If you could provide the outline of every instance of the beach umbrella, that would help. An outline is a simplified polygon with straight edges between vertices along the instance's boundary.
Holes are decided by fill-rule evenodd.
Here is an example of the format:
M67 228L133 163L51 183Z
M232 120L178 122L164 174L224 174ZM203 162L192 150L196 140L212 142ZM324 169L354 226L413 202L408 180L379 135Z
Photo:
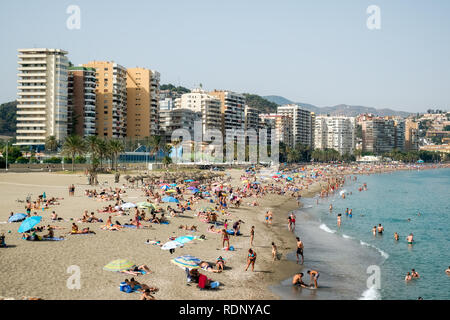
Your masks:
M176 198L168 196L164 197L162 199L163 202L170 202L179 203L179 202Z
M176 241L170 241L166 243L160 248L163 250L167 250L174 249L178 247L182 247L183 245L183 243Z
M201 261L201 260L195 257L188 255L184 255L186 256L182 256L172 259L171 262L176 265L183 269L187 268L190 269L199 268L199 264Z
M166 190L170 189L171 188L167 185L163 185L161 188L161 189Z
M136 205L134 203L128 202L126 203L121 206L123 209L127 209L136 207Z
M139 208L155 208L155 207L152 203L146 202L141 202L137 204Z
M18 222L22 221L26 219L27 215L23 213L17 213L9 217L8 222Z
M194 190L198 188L191 186L186 189L190 190Z
M135 264L128 260L124 259L118 259L113 261L112 261L103 267L103 270L110 271L118 272L128 270L132 268Z
M171 189L170 190L166 190L166 193L175 193L178 191Z
M19 234L20 233L26 232L30 230L42 220L42 217L40 216L35 216L27 218L23 221L18 230Z
M186 180L183 181L185 182L194 182L194 180L190 179Z
M190 191L195 194L195 193L199 192L199 189L191 189Z
M170 184L171 187L176 187L178 185L175 183Z
M175 239L175 241L180 243L183 244L184 244L193 240L194 240L194 236L190 236L188 235L186 236L181 236Z

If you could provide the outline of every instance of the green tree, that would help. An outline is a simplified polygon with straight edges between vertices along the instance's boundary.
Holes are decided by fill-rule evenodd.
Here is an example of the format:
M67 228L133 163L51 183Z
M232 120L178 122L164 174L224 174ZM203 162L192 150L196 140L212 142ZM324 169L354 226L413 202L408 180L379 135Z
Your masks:
M50 136L46 138L45 143L45 150L53 152L57 151L57 149L59 146L58 141L57 141L55 136Z
M111 157L112 165L113 170L115 164L115 169L117 172L117 163L118 155L122 152L124 151L124 147L121 141L113 139L111 140L109 140L108 145L109 152Z
M76 135L72 135L67 137L63 145L63 153L64 155L68 155L71 157L72 163L72 171L74 171L74 163L75 157L78 153L78 155L82 155L85 153L86 147L85 143L81 137Z
M148 141L148 145L147 145L150 149L150 155L155 155L155 163L157 159L157 156L163 145L162 141L162 137L157 135L153 135L155 136L151 136Z

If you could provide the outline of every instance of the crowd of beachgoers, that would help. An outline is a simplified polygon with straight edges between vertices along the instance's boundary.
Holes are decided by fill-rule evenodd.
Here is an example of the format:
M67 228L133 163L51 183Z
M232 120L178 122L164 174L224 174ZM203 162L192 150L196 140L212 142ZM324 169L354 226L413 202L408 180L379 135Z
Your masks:
M190 171L180 172L176 175L167 174L151 175L141 179L141 184L120 183L92 186L69 184L67 197L43 193L33 198L29 196L10 209L7 234L2 233L0 245L7 248L9 240L14 237L29 241L55 241L55 247L71 240L74 235L88 235L95 237L104 232L119 232L142 229L147 230L145 243L163 249L152 252L151 256L173 254L193 243L199 243L212 238L210 249L216 251L218 241L223 254L218 254L214 261L184 254L169 260L185 271L186 283L202 289L216 290L223 287L225 280L218 281L210 278L207 274L233 273L237 267L229 268L231 254L240 254L243 258L242 270L255 270L256 260L271 261L280 261L279 244L275 242L276 231L266 233L265 238L270 249L270 255L259 254L260 248L254 244L256 230L261 229L259 223L269 226L288 222L288 232L295 230L295 215L291 210L274 212L264 201L273 196L287 198L301 205L301 196L314 195L307 192L312 188L322 199L338 191L351 175L366 175L401 170L421 170L450 166L438 164L297 164L293 165L281 165L277 168L258 167L252 166L240 171L237 175L222 173L197 175L192 180ZM153 273L156 266L146 262L135 263L125 259L117 259L104 266L102 270L118 272L129 276L120 283L120 290L124 292L138 292L143 300L153 300L166 289L134 279L139 276ZM301 272L294 275L293 284L318 288L319 271L311 269L308 273L310 277L310 285L305 285ZM152 233L169 224L188 235L174 236L168 232L165 238L152 239ZM75 208L71 207L71 212L80 212L77 216L60 215L65 202L77 195L79 199ZM303 249L305 245L300 238L295 238L296 248L297 263L303 263ZM24 242L10 249L15 250L36 244ZM243 244L242 236L249 236L249 243ZM14 230L9 223L17 223L18 231ZM86 204L97 209L83 209ZM263 213L256 217L256 212Z

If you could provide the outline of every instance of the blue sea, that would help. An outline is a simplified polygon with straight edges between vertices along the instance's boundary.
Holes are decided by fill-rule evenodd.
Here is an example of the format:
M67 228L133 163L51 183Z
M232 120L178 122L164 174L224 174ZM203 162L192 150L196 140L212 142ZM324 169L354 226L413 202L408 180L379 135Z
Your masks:
M343 200L339 193L324 199L317 198L303 199L304 207L297 211L297 224L295 232L304 242L305 263L303 267L299 266L299 272L304 272L306 282L310 282L305 271L311 268L320 271L319 290L295 288L290 285L291 277L272 289L284 299L352 299L415 300L419 297L426 299L450 299L450 277L444 272L450 265L450 169L435 169L437 170L406 171L369 175L359 175L356 182L349 178L341 191L347 195ZM420 274L420 278L406 283L403 278L413 268ZM383 235L373 236L371 229L381 223L384 228ZM415 243L411 246L407 244L406 238L410 233L414 234ZM337 213L342 214L342 225L337 227ZM353 210L351 219L345 214L346 207ZM363 184L367 183L367 191L358 191ZM400 241L394 241L394 232L399 233ZM329 204L333 204L333 211L329 211ZM295 260L295 254L288 257Z

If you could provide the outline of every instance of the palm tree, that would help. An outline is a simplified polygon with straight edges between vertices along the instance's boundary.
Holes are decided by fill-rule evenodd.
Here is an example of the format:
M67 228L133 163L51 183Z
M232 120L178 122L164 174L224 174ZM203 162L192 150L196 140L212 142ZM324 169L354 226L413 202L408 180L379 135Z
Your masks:
M163 164L167 167L168 164L172 163L172 160L170 156L170 153L172 149L172 146L169 144L163 144L160 148L164 155L163 162Z
M152 135L148 141L148 145L150 148L150 155L155 155L155 163L157 158L157 153L161 150L162 146L162 140L161 136L154 135L153 137Z
M76 135L72 135L67 137L63 145L63 154L70 155L72 159L72 171L74 171L74 167L75 157L78 153L79 156L83 155L86 149L84 148L86 147L84 142L82 138L81 137Z
M57 149L59 145L57 140L55 136L50 136L46 138L45 145L45 149L49 151L55 152Z
M114 170L114 162L115 164L116 172L117 170L117 159L119 154L124 151L124 146L121 141L117 140L110 140L108 143L108 149L111 157L112 163L112 167Z
M181 144L182 140L180 139L174 139L176 140L172 140L172 146L173 146L175 150L173 151L175 151L176 163L178 162L178 154L177 147Z

